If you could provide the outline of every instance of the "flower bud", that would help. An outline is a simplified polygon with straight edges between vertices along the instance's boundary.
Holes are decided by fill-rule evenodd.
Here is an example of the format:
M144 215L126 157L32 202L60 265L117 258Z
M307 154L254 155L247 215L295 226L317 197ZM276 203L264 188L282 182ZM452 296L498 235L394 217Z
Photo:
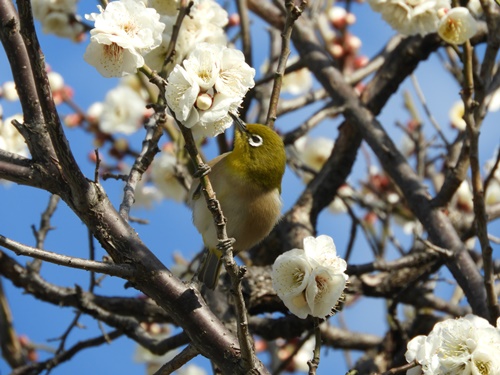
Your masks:
M198 109L206 111L207 110L212 106L213 100L212 96L206 93L201 93L197 98L196 102L196 106Z

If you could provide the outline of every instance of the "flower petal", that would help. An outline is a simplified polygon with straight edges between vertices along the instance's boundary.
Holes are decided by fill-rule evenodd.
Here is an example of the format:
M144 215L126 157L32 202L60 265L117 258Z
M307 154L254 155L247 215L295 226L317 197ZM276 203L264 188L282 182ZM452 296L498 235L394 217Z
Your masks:
M311 311L311 315L316 317L323 318L331 314L332 311L341 296L346 284L346 279L343 274L337 274L333 272L328 268L324 267L318 267L311 272L306 290L306 299Z

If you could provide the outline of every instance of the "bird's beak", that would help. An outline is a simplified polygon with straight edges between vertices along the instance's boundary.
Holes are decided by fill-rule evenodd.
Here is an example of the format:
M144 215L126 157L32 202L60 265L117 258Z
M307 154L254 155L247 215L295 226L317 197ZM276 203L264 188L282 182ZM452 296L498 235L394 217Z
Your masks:
M229 111L229 115L230 115L237 126L236 128L241 132L246 132L247 130L246 125L239 117L234 114L230 112Z

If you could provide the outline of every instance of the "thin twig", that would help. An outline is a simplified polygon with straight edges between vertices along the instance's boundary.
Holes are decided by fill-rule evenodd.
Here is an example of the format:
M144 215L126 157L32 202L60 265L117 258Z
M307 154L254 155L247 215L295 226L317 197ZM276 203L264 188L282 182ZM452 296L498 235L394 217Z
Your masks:
M105 336L99 336L94 338L79 342L67 350L56 355L51 359L41 362L32 363L22 367L16 368L10 375L19 375L38 374L45 370L48 370L60 364L69 360L82 350L92 347L99 346L107 342L107 337L113 340L124 334L120 331L116 330L109 333Z
M343 107L334 106L333 103L329 102L323 107L312 115L309 119L298 127L290 131L283 136L284 145L288 145L293 143L299 138L303 136L316 126L322 121L327 118L331 118L335 117L343 112Z
M159 152L158 143L160 138L163 133L163 128L161 124L166 121L166 114L160 111L157 115L157 120L152 124L146 126L146 135L143 141L141 153L136 159L128 177L124 190L124 195L119 212L123 219L129 220L129 213L132 206L135 201L135 190L144 173L152 162L157 152Z
M72 321L68 327L65 331L57 340L61 340L60 341L57 351L56 349L56 354L59 354L63 352L67 340L72 330L79 325L79 320L82 314L82 312L81 311L77 311Z
M166 375L170 374L181 367L195 357L200 354L194 345L189 345L184 349L172 359L161 367L159 370L154 373L154 375Z
M316 317L314 317L314 326L315 346L312 360L308 361L307 363L309 367L309 371L308 374L311 375L315 375L320 362L320 353L322 340L321 337L320 323L320 319Z
M293 0L286 0L285 5L287 10L285 24L282 36L282 46L277 69L275 74L275 78L272 90L270 103L267 117L266 124L272 128L274 127L274 123L277 117L277 110L283 77L286 67L287 60L290 54L290 40L294 22L298 19L306 6L307 2L303 0L299 6L296 7Z
M89 228L87 232L87 233L89 249L89 258L91 261L95 261L95 249L94 238L92 233ZM95 272L91 270L90 275L89 292L93 292L95 287L97 284L95 276Z
M13 240L9 239L2 235L0 235L0 245L14 252L18 255L27 256L47 261L56 264L67 267L93 271L96 272L124 278L131 278L134 274L135 268L124 264L120 265L89 260L87 259L72 257L45 250L39 249L25 245Z
M272 375L278 375L282 372L286 370L286 369L293 360L296 355L304 345L310 338L314 332L312 329L310 332L309 332L303 337L301 339L298 343L294 345L293 351L283 360L279 363L279 366L275 369L273 370Z
M175 47L181 27L183 21L185 17L189 15L190 10L195 1L181 0L180 5L179 12L175 23L172 29L172 34L167 50L166 55L162 69L161 76L165 79L168 75L168 67L173 60L176 52Z
M473 54L473 48L468 40L464 45L464 75L465 79L464 86L462 90L462 98L465 110L464 117L467 126L466 130L470 140L470 162L472 178L473 196L474 209L477 232L477 236L481 245L483 261L484 275L484 282L488 302L489 316L489 320L491 324L496 324L496 320L500 313L497 296L495 289L494 270L492 256L493 250L488 238L487 227L487 219L484 196L483 184L481 178L479 159L479 144L480 124L475 121L474 110L477 109L477 102L473 100L474 88L473 64L472 60Z
M240 18L241 37L243 50L243 55L244 53L246 63L253 67L252 49L251 40L250 25L250 21L248 13L248 9L245 0L237 0L236 2L237 8Z
M486 178L484 182L484 192L486 192L490 183L494 178L495 180L495 174L500 166L500 148L498 148L497 151L497 155L495 161L492 166L491 170Z
M46 237L49 231L53 229L50 222L60 200L60 196L53 194L50 198L46 210L42 213L39 228L37 230L33 224L32 229L36 239L36 247L43 250ZM35 259L27 265L29 269L34 272L39 272L42 263L39 259Z
M412 361L411 363L405 364L401 366L393 368L381 374L384 375L392 375L399 374L405 372L410 369L415 367L419 365L418 364L416 361Z
M429 120L433 126L443 142L448 148L449 143L442 131L440 126L436 119L433 115L428 105L424 95L415 74L411 74L411 80L415 91L420 101Z

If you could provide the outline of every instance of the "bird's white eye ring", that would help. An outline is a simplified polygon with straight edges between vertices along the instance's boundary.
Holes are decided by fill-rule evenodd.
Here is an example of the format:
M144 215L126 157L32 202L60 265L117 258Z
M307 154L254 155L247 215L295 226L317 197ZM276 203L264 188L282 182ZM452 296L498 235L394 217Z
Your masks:
M253 136L252 134L248 140L250 146L255 147L260 147L263 143L263 139L261 136L253 134Z

